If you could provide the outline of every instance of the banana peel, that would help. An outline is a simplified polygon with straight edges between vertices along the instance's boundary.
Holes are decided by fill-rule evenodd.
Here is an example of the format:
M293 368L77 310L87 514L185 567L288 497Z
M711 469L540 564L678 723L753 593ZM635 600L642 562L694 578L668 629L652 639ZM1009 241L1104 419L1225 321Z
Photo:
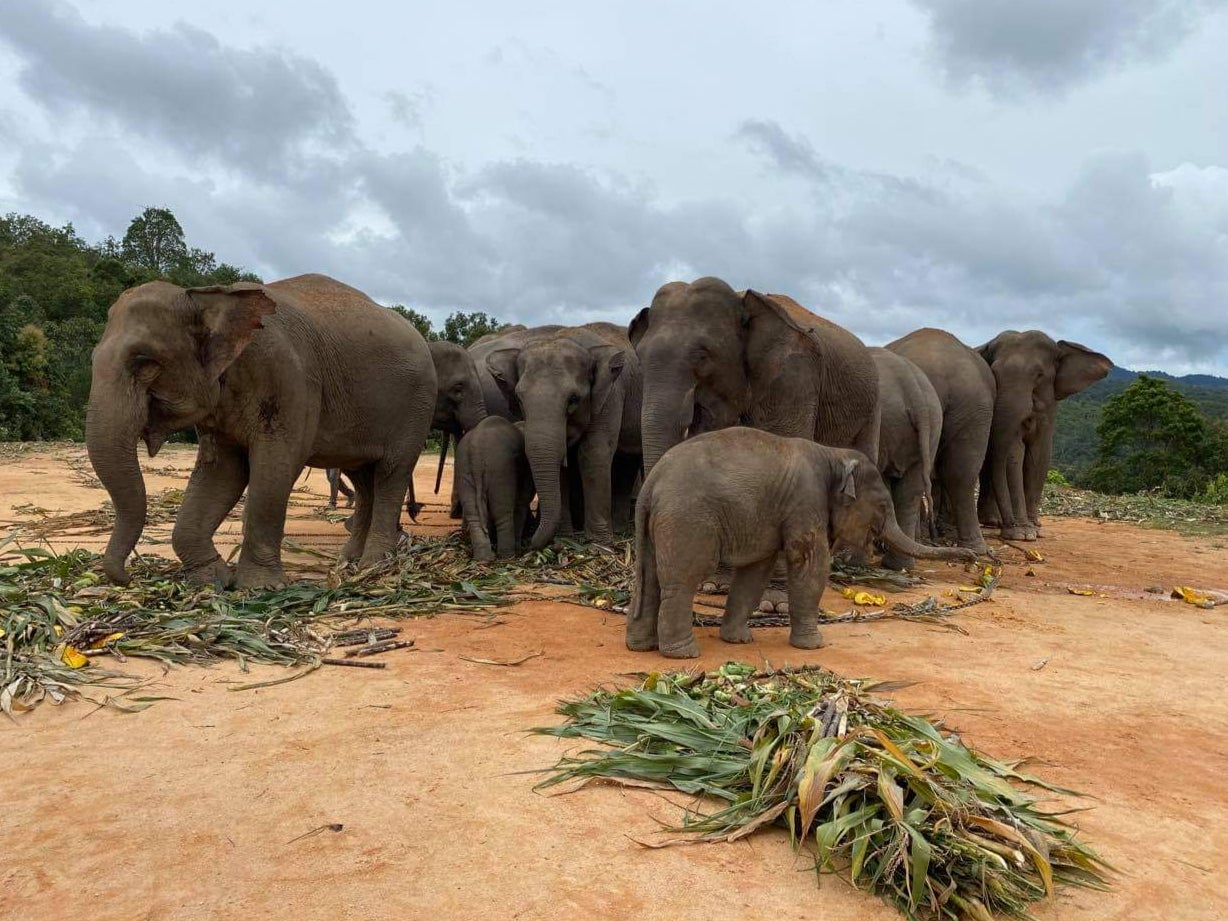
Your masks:
M1226 602L1228 599L1219 594L1193 588L1189 586L1175 586L1171 594L1172 598L1182 600L1189 604L1205 609L1209 609Z
M882 606L886 604L886 596L862 590L858 590L851 587L845 587L841 589L841 595L845 598L853 601L854 605L865 606Z

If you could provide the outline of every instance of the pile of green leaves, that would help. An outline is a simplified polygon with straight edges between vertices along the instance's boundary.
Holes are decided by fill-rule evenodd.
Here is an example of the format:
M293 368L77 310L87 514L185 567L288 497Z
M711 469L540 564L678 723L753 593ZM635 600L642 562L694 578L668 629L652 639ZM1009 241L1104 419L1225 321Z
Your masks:
M902 713L873 695L890 687L843 679L818 667L760 673L751 665L729 663L717 671L649 675L638 688L600 691L559 704L566 722L534 732L601 742L603 746L563 757L540 787L594 779L683 791L713 808L701 812L698 805L686 811L666 843L737 840L771 824L786 826L796 847L811 845L818 870L843 870L854 884L891 899L910 919L988 919L994 911L1028 918L1027 905L1051 895L1060 884L1105 888L1107 866L1058 813L1046 812L1017 783L1070 794L969 749L935 722Z

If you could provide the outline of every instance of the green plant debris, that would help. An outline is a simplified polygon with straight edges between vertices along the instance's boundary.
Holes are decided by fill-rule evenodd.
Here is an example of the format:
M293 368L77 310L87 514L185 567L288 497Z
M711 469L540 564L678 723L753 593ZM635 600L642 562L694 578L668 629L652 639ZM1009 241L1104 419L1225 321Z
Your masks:
M1149 527L1175 530L1185 534L1228 534L1228 506L1163 497L1155 493L1142 493L1131 495L1107 495L1086 490L1049 484L1045 486L1041 515L1060 517L1082 517L1139 524Z
M139 556L130 563L131 584L120 587L102 582L98 555L82 548L57 554L41 548L17 549L14 536L0 544L0 709L7 713L29 708L48 698L59 702L87 685L133 689L138 678L102 665L137 657L173 665L223 660L317 666L332 643L328 631L364 618L426 617L442 611L482 613L529 598L570 601L610 611L627 604L633 579L632 541L624 540L611 547L560 540L549 548L490 564L473 561L463 538L456 534L418 540L381 565L364 570L328 568L326 581L300 582L269 591L227 591L186 583L178 563L152 556ZM332 556L287 540L286 550L331 562ZM883 588L883 570L865 570L864 577ZM888 572L899 580L890 586L912 585L915 578ZM926 609L911 612L920 620L944 614ZM905 615L895 611L850 617L860 619ZM858 579L863 571L845 570L833 578ZM176 505L181 494L166 492L165 505ZM161 500L151 504L151 514L158 514ZM557 587L557 592L542 593L542 586Z
M558 705L563 724L532 730L537 733L601 743L602 747L566 755L538 787L597 780L675 790L698 797L657 846L704 841L735 841L773 823L787 828L795 847L810 849L818 871L842 872L856 885L889 899L911 919L989 919L994 912L1027 919L1029 905L1052 895L1059 884L1106 889L1109 866L1081 840L1063 813L1042 810L1039 799L1020 788L1027 786L1073 795L968 748L940 723L902 713L874 695L892 687L844 679L817 666L758 673L752 664L729 663L716 672L650 673L637 688L599 691Z

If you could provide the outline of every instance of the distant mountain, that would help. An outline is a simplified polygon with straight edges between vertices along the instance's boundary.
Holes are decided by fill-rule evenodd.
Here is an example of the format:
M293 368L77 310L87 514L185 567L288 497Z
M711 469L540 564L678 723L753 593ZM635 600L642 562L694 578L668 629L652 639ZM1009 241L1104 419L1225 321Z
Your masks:
M1068 477L1077 480L1094 459L1098 444L1096 429L1104 402L1127 387L1141 374L1166 381L1175 390L1191 398L1208 417L1228 420L1228 378L1202 374L1176 376L1160 371L1134 371L1114 366L1106 378L1087 390L1060 403L1054 440L1053 465Z
M1135 371L1114 366L1106 378L1106 382L1119 381L1129 382L1142 375L1162 380L1178 385L1184 385L1192 387L1228 388L1228 378L1218 377L1213 375L1195 374L1176 376L1159 370Z

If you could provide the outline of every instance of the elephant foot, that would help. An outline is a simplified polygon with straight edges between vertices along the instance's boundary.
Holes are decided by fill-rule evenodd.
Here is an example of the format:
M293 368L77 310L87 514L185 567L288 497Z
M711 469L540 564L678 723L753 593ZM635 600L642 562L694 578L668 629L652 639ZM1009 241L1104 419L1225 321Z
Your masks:
M626 640L626 646L628 650L640 652L653 651L658 648L658 641L654 638L634 638L628 637Z
M1024 541L1028 540L1026 527L1015 525L1001 527L1001 536L1003 540L1014 541ZM1035 539L1034 535L1031 539Z
M361 557L358 562L359 568L367 568L379 565L395 554L395 547L391 550L372 550L368 549Z
M660 653L667 658L698 658L700 654L700 649L698 644L693 638L685 643L672 646L660 646Z
M1023 539L1028 542L1035 541L1038 539L1039 535L1038 529L1034 526L1028 525L1023 528L1025 535Z
M280 567L267 567L245 566L240 562L235 586L240 589L274 589L284 587L287 583L284 572Z
M824 647L825 643L820 631L814 630L813 632L801 633L791 632L789 641L791 646L802 649L815 649Z
M959 545L967 549L971 550L979 556L987 555L989 552L989 547L981 535L974 539L964 540L958 540Z
M214 585L223 588L230 588L234 586L236 579L235 570L218 555L215 559L205 564L185 569L185 578L190 584L201 585Z
M719 635L722 640L727 643L744 644L754 642L750 628L744 624L737 628L728 628L722 623Z
M1002 524L999 518L995 517L987 517L979 520L979 523L982 527L992 529L997 529L1001 528Z
M329 501L326 505L326 509L336 509L337 505L335 501Z
M916 562L913 557L899 554L894 551L890 551L882 557L880 564L882 568L897 571L906 571L915 568Z
M126 570L123 559L117 559L113 557L107 556L103 558L103 567L104 573L110 582L117 585L126 585L130 583L131 579Z

